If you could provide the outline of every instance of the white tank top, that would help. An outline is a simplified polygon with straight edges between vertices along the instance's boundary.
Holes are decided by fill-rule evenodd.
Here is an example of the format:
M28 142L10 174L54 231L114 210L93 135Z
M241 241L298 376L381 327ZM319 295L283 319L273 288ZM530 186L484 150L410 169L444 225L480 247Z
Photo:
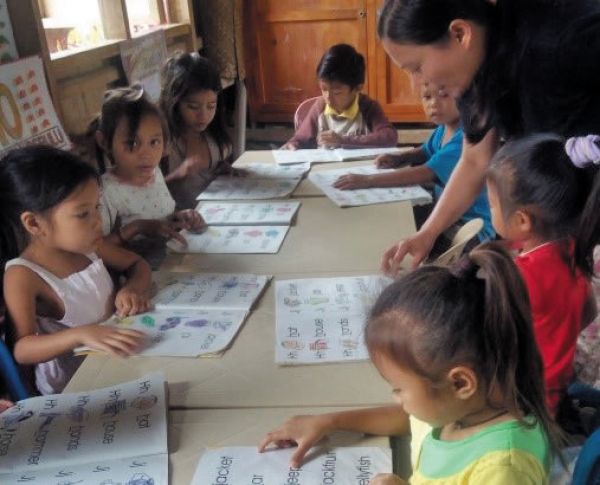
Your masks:
M98 323L106 320L114 311L114 286L111 278L101 259L95 254L89 254L90 263L86 268L63 279L59 278L40 266L24 258L16 258L6 263L6 268L13 266L22 266L26 267L35 273L47 283L62 301L65 311L63 317L59 320L43 317L38 317L39 334L50 334L65 329L92 323ZM54 394L62 391L83 360L82 356L75 356L71 351L53 359L36 365L36 385L41 394Z

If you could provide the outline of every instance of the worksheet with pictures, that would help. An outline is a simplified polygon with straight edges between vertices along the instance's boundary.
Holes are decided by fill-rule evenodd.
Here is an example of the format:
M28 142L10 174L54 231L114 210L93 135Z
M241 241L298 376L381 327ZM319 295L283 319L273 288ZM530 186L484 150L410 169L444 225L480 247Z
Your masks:
M392 172L394 170L378 169L372 165L350 168L346 168L313 172L309 173L309 179L318 187L337 205L341 207L349 207L401 201L409 201L414 205L428 204L432 202L432 197L426 190L419 186L375 188L348 190L340 190L333 187L333 185L340 176L351 174L368 175Z
M44 396L24 400L0 414L0 484L26 483L35 485L66 484L96 485L101 484L139 484L168 485L168 473L166 384L161 375L151 375L126 383L92 391Z
M211 183L197 198L197 200L252 200L285 198L291 195L301 181L301 178L274 178L240 177L222 176L216 178Z
M253 162L238 166L243 172L243 177L258 178L277 179L302 178L306 173L310 171L311 166L309 163L305 163L283 166L271 163L266 163Z
M216 355L225 351L238 333L248 314L246 310L234 310L196 309L194 310L158 310L127 317L114 316L102 324L129 329L136 330L147 335L147 340L138 355L148 356L193 357L205 355ZM89 348L78 348L75 352L82 353L91 352Z
M187 247L174 240L169 241L168 247L175 252L188 253L207 253L222 254L226 253L247 254L258 254L262 253L273 254L278 252L289 229L289 226L210 226L202 234L193 234L185 230L181 232L187 243Z
M200 214L208 225L290 225L300 206L300 202L259 202L237 203L205 202L201 202L196 209Z
M277 363L286 365L368 360L368 354L364 341L364 329L369 311L383 289L391 283L391 279L381 276L358 276L350 277L291 280L276 281L276 341L275 358Z
M261 485L284 484L311 485L321 484L336 485L367 485L378 473L392 473L391 450L377 447L340 447L328 449L322 448L313 448L307 453L304 464L299 468L291 468L289 464L296 448L278 449L271 449L259 454L256 447L240 446L221 448L207 451L202 455L192 481L192 485L218 484L223 485Z
M235 310L242 310L249 312L256 301L263 292L271 276L244 274L200 273L196 274L173 273L163 275L159 284L160 288L153 300L156 310L192 310L196 309Z

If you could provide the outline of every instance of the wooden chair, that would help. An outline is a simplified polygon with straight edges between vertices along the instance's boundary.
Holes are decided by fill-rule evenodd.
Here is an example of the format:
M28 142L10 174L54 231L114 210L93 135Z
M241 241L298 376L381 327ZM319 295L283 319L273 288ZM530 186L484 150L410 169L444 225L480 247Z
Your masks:
M443 266L448 266L455 262L461 255L467 243L480 232L484 225L483 219L477 218L469 221L460 228L454 237L452 241L451 247L433 261L432 264Z
M297 130L304 120L315 102L321 97L317 96L318 97L309 98L300 103L294 115L294 129Z

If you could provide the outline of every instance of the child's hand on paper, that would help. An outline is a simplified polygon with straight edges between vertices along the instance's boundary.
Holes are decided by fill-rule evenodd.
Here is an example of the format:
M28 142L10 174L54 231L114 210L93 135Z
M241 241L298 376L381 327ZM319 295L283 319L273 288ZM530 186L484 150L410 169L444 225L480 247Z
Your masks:
M298 447L296 451L292 456L290 465L295 468L299 468L306 454L312 446L316 444L334 429L331 419L328 415L308 415L306 416L296 416L286 421L283 425L267 434L259 444L259 452L264 452L267 447L272 444L279 448L288 448L294 446Z
M324 131L318 135L317 140L318 145L320 146L322 145L328 148L336 148L342 145L342 137L338 134L333 131Z
M370 485L407 485L407 482L396 475L392 474L378 474L371 480Z
M118 291L115 297L115 304L116 312L119 316L123 317L145 312L151 308L151 303L148 295L133 288L125 286Z
M193 209L186 209L174 213L171 225L173 230L178 231L184 229L197 234L204 232L207 228L207 224L199 213Z
M403 161L403 159L401 156L389 154L379 155L375 160L375 166L380 169L384 169L397 168L407 165L408 163Z
M0 399L0 413L14 406L14 403L8 400L2 399Z
M127 357L138 353L143 344L146 339L146 335L138 331L124 328L117 328L105 325L95 324L91 324L73 328L72 330L76 332L78 341L77 346L81 345L96 350L102 351L110 355L121 357Z
M372 182L372 178L368 175L354 174L351 173L340 177L334 182L333 187L337 189L343 190L347 190L367 188L371 187Z
M299 148L297 144L293 142L288 142L286 143L280 147L280 150L291 150L293 151L298 149Z

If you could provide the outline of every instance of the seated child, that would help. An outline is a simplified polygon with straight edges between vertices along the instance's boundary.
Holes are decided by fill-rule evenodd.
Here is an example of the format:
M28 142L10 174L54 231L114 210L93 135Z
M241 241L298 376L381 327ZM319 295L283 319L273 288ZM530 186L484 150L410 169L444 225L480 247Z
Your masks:
M383 435L409 433L408 414L434 428L423 436L418 429L412 429L414 457L411 484L511 485L547 483L552 453L558 447L555 429L544 402L542 363L535 342L525 288L518 271L509 254L496 245L489 243L478 247L451 267L424 266L400 278L383 291L372 309L365 331L365 337L371 360L391 387L394 398L400 405L293 418L267 435L259 445L261 452L271 443L280 446L299 445L290 465L298 467L309 448L330 432L337 429ZM404 480L392 475L379 475L371 483L384 484L404 484Z
M168 172L165 178L179 209L195 208L196 198L210 183L216 175L232 172L232 144L225 128L223 108L218 101L221 85L220 75L207 59L196 53L181 53L169 59L163 71L160 105L167 120L172 142L168 145Z
M322 147L327 148L392 147L397 145L397 132L387 119L379 103L360 92L365 81L365 66L364 57L348 44L338 44L331 47L320 60L316 70L322 97L317 99L298 128L295 134L282 148L287 149L310 148Z
M175 203L165 183L159 164L163 155L166 133L159 109L148 100L140 86L133 86L106 91L101 114L95 123L97 128L95 134L97 143L111 167L102 176L102 199L101 210L104 235L114 244L122 244L149 260L158 260L163 253L166 239L174 238L185 244L185 240L177 231L185 229L197 232L206 226L198 212L192 209L175 211Z
M73 349L83 345L117 356L128 356L137 352L143 342L143 334L132 330L98 325L115 312L125 316L147 311L150 305L148 294L151 286L150 268L139 256L104 241L102 237L102 224L99 211L100 193L99 177L94 168L68 152L39 145L9 151L0 161L0 218L2 225L0 248L4 300L14 340L14 358L20 364L35 364L36 386L42 394L60 393L84 359L73 354ZM125 274L127 279L116 292L107 267Z
M400 168L393 172L370 175L350 174L342 176L334 183L334 187L343 190L377 187L393 187L407 185L424 184L435 182L435 198L438 199L441 194L460 158L462 152L463 132L460 123L459 114L455 101L444 90L433 84L424 84L421 88L422 103L426 114L438 126L425 144L408 152L397 155L384 155L377 158L375 163L381 168L391 168L403 165L413 165ZM461 224L476 218L483 218L484 226L478 235L479 242L494 238L495 234L491 221L489 206L484 189L461 219Z
M556 415L561 401L574 374L574 356L578 334L594 317L594 302L589 281L593 271L593 251L600 238L600 176L591 177L590 171L597 171L597 167L585 169L576 167L565 150L565 141L559 136L548 134L537 134L505 144L496 154L492 160L487 183L492 219L496 231L520 251L515 261L526 283L532 310L535 336L543 359L547 405L552 415Z

